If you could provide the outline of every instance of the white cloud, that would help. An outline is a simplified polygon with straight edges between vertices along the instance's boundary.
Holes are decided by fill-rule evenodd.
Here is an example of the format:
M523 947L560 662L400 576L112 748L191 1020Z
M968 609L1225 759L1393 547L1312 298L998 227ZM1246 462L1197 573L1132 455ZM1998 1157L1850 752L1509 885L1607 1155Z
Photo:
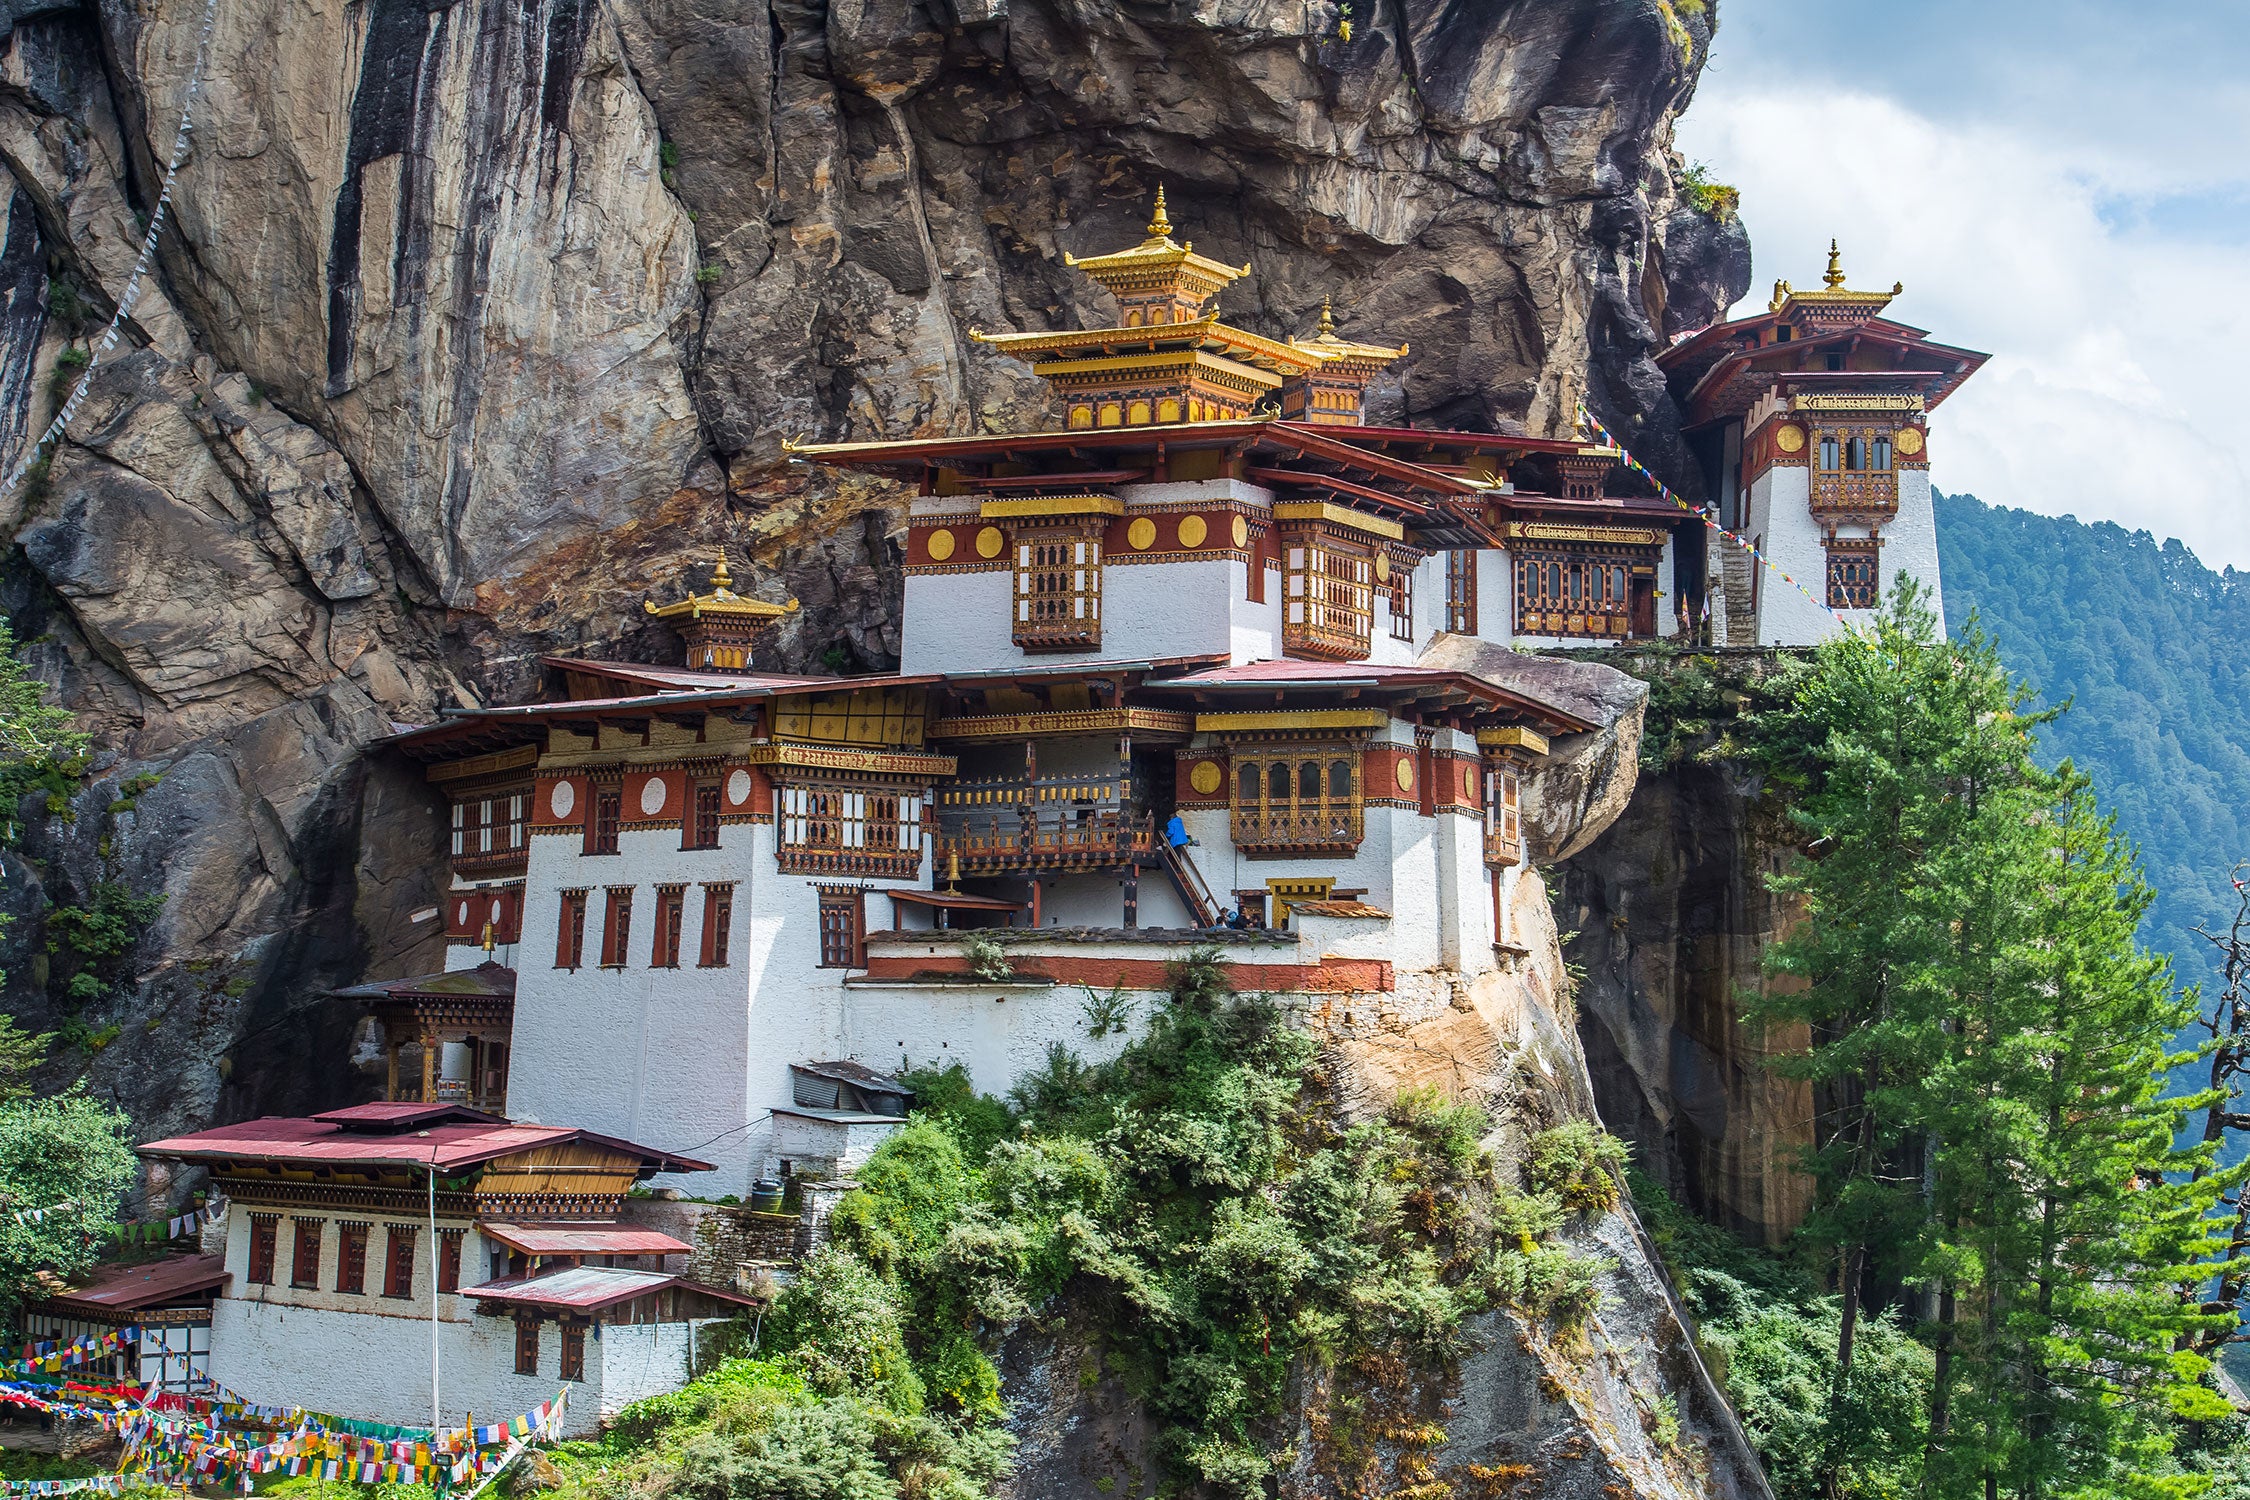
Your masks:
M1740 189L1761 278L1739 312L1763 307L1776 277L1816 286L1831 235L1838 239L1854 286L1907 285L1890 312L1944 342L1990 351L1993 360L1933 417L1933 477L1940 488L2047 513L2108 520L2185 541L2207 564L2250 569L2250 410L2236 396L2238 351L2250 342L2250 245L2213 236L2163 238L2116 208L2161 190L2130 162L2067 148L2057 134L1998 119L1938 121L1897 100L1807 83L1751 84L1704 91L1679 125L1679 149Z

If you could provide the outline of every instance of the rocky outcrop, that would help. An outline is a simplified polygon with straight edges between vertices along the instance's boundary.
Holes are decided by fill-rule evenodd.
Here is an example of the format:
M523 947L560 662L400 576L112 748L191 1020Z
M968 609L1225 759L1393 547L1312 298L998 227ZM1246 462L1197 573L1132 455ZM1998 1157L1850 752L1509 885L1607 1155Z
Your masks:
M182 1126L350 1090L333 1075L267 1075L259 1049L326 1023L317 989L410 960L428 899L429 802L361 756L392 724L531 687L542 650L649 658L669 649L637 615L640 599L722 541L760 593L804 601L778 635L776 664L866 670L896 659L897 494L788 463L782 440L972 431L1048 420L1043 391L968 331L1060 327L1104 314L1061 256L1131 241L1159 182L1199 247L1256 268L1227 316L1266 334L1303 332L1330 295L1351 327L1410 342L1416 354L1374 392L1376 419L1555 433L1580 397L1655 460L1669 450L1669 408L1649 357L1685 310L1722 307L1743 289L1742 231L1684 208L1668 136L1708 47L1711 8L1639 0L1342 6L1273 0L1087 6L1074 0L366 0L223 0L159 264L53 463L0 506L13 548L0 590L35 660L96 736L97 766L69 824L29 818L11 940L36 957L45 904L85 904L107 883L168 898L91 1000L52 993L31 962L9 966L9 1008L102 1044L59 1052L53 1083L84 1072L154 1126ZM197 50L194 0L10 5L0 22L0 462L45 425L125 286Z
M1791 912L1765 885L1793 844L1783 809L1750 767L1711 753L1712 733L1667 724L1646 731L1676 756L1644 769L1621 816L1558 867L1557 920L1570 934L1564 954L1584 976L1577 990L1577 1025L1601 1118L1684 1206L1754 1241L1779 1245L1811 1207L1812 1182L1799 1165L1815 1109L1810 1086L1772 1073L1766 1059L1802 1047L1801 1033L1761 1033L1743 1021L1743 998L1781 980L1765 973L1762 954L1786 929ZM1668 705L1666 712L1702 725L1724 720L1774 664L1772 653L1743 652L1702 659L1716 668L1704 706ZM1644 658L1641 671L1675 671L1663 658Z

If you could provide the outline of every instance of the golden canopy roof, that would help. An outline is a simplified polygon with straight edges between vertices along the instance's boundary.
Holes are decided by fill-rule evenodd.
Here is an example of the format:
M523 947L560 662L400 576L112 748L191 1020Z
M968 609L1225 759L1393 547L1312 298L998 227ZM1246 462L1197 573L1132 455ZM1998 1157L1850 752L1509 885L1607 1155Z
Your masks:
M732 578L722 551L717 561L711 593L699 595L691 594L686 598L662 607L644 600L644 612L658 619L702 619L708 617L749 621L770 620L799 610L799 602L794 599L778 604L739 595L732 590Z

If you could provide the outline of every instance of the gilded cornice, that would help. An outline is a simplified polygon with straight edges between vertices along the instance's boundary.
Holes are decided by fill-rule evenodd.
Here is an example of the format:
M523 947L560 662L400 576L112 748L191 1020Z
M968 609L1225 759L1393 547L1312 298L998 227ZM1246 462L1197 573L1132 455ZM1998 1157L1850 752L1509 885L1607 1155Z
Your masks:
M934 720L928 731L931 738L946 740L1003 740L1062 735L1141 732L1171 735L1188 735L1197 728L1195 714L1146 707L1102 710L1046 711L1006 715L963 716Z

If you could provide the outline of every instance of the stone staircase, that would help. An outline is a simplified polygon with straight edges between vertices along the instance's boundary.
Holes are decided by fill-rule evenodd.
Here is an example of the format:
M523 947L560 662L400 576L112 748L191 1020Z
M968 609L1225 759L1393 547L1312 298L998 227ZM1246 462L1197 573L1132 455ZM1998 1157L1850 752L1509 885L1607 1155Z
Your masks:
M1757 621L1753 598L1755 563L1744 547L1720 538L1717 543L1721 550L1723 613L1719 621L1718 644L1726 646L1751 646L1757 642Z

